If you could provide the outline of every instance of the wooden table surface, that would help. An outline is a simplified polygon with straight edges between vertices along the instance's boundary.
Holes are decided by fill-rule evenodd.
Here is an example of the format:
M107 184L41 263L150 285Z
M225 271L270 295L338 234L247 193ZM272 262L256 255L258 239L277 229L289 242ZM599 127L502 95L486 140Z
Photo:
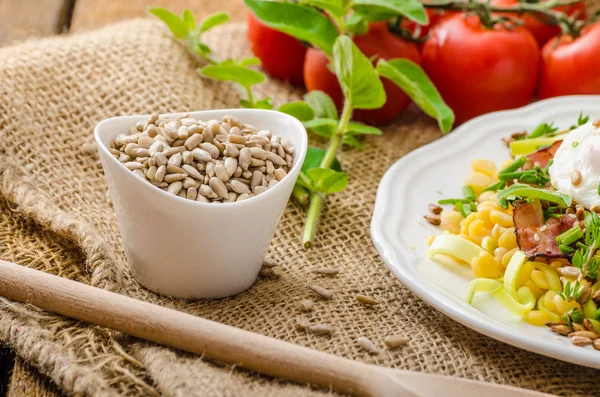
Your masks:
M234 21L244 21L247 12L241 0L0 0L0 47L13 44L25 39L93 29L122 20L146 16L148 6L163 6L180 13L186 8L191 9L199 19L215 11L223 11L229 13ZM7 395L11 397L57 397L61 396L56 387L45 377L0 346L0 396Z

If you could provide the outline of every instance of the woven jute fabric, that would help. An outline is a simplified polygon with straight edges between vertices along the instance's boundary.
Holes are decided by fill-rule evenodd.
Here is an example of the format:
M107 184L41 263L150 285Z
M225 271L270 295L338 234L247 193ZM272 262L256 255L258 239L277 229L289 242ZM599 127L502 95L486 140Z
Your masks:
M566 396L600 395L599 371L568 364L514 348L479 334L435 311L408 291L387 270L370 241L369 227L378 182L387 168L404 154L441 136L434 122L415 110L408 111L398 123L386 127L384 136L367 138L364 151L346 150L338 156L351 179L346 191L329 197L313 248L305 251L299 242L306 211L295 203L288 204L268 253L281 265L282 278L260 278L248 291L228 299L192 302L161 297L142 288L132 277L125 260L113 208L105 201L106 186L98 156L84 153L80 145L92 141L93 128L101 119L121 115L237 107L239 95L233 86L204 79L195 72L199 65L159 22L138 19L93 32L26 43L0 50L0 258L27 266L328 353L383 366L436 373L519 386ZM68 395L271 396L327 395L333 392L262 376L237 367L194 356L4 300L0 305L0 340L14 349L20 358L51 379ZM306 298L317 299L307 286L318 284L334 292L332 301L317 301L315 310L306 316L312 321L332 324L334 336L317 336L294 329L298 300ZM234 25L215 30L207 38L219 57L249 56L244 26ZM276 104L299 98L303 92L277 80L260 85L260 95L270 95ZM403 334L411 338L410 345L398 350L385 350L382 341L389 334ZM383 349L380 355L370 356L355 343L358 336L367 336ZM358 293L376 298L381 304L373 308L358 304L354 298ZM341 271L336 277L322 277L311 272L319 267L335 267Z

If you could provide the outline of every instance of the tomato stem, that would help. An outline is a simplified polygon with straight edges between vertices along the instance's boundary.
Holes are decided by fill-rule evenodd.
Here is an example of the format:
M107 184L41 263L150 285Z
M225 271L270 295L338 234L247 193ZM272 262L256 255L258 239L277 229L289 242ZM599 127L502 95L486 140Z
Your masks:
M553 0L548 0L535 3L533 2L519 2L518 4L510 6L498 6L476 0L470 0L465 2L459 1L439 1L423 3L425 8L471 12L478 15L483 25L491 29L497 23L505 24L508 22L516 23L509 17L504 16L496 17L492 16L491 13L515 13L520 15L526 12L535 14L544 17L544 22L551 24L560 26L564 34L565 33L577 38L584 24L585 23L552 8L564 5L571 5L579 2L582 0L567 0L563 1Z

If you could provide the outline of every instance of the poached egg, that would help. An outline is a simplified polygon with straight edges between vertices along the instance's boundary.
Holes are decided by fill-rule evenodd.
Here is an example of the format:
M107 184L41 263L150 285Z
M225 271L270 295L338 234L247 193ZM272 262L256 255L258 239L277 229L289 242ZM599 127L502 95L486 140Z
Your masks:
M552 164L549 169L552 186L559 191L572 197L574 201L588 209L600 204L599 188L600 184L600 128L594 126L591 121L569 132L556 152ZM578 172L581 178L572 176Z

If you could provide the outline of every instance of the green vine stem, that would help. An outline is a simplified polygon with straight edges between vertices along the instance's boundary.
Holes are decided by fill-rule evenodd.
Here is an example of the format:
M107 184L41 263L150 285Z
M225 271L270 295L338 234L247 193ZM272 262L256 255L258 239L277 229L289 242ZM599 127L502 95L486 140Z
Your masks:
M510 22L514 24L515 21L503 16L495 17L490 13L509 13L522 14L526 12L533 13L543 17L550 23L560 26L563 32L577 38L583 26L584 22L568 16L560 11L553 10L554 7L565 5L571 5L579 2L582 0L567 0L563 1L555 0L549 0L536 3L521 2L512 6L497 6L475 0L468 1L436 1L423 3L423 7L431 9L450 10L469 12L478 15L484 25L490 28L496 23L503 23ZM391 30L395 33L405 35L405 32L401 31L399 23L395 23L390 26Z
M343 109L335 134L330 139L329 145L325 155L320 165L321 168L331 168L343 141L344 136L347 131L348 126L352 113L352 109L351 102L346 99ZM310 205L307 214L307 218L304 229L302 241L303 245L307 249L311 247L313 238L315 234L323 205L325 196L318 192L312 192L310 198Z

